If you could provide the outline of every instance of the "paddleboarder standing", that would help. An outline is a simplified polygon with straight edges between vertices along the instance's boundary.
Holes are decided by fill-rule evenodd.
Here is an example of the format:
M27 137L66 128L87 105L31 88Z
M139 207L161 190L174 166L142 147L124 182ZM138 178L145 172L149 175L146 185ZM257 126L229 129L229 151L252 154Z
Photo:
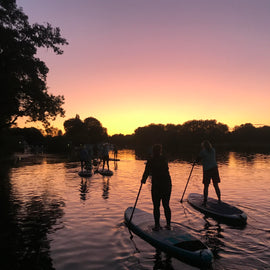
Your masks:
M115 161L116 160L118 156L118 149L116 145L114 145L113 147L114 157Z
M89 155L87 150L85 146L83 147L82 147L79 154L80 156L81 168L81 170L82 172L85 167L89 159Z
M201 145L202 149L199 154L195 162L197 162L201 161L203 168L203 176L204 192L203 190L204 197L203 206L206 206L208 195L208 193L209 185L212 178L213 185L215 189L218 199L219 202L221 202L221 194L218 183L220 182L220 178L217 164L216 159L216 153L210 142L208 140L204 140Z
M107 164L107 168L109 171L109 145L106 143L105 142L102 146L102 154L103 168L104 171L105 162Z
M172 184L171 183L171 178L169 172L168 163L166 159L162 155L162 147L159 143L153 146L152 157L147 161L144 172L142 178L141 183L145 184L146 181L149 175L152 177L152 187L151 191L153 206L153 210L155 225L153 230L157 231L161 229L160 222L160 202L162 201L163 206L167 224L166 225L166 229L170 229L171 223L171 212L169 204L170 200Z

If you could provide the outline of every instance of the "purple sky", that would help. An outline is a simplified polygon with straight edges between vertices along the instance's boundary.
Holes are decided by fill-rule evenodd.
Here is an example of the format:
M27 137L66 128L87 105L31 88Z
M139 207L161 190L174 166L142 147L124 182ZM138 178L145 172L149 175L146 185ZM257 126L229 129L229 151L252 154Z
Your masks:
M211 0L165 0L106 0L77 1L57 0L21 0L16 2L29 17L31 23L48 23L60 27L62 35L71 43L64 48L64 55L58 56L47 50L39 51L39 57L46 63L50 70L48 77L49 93L65 95L66 118L59 118L53 125L62 129L64 121L79 114L82 120L90 116L97 118L108 130L109 134L121 133L130 135L137 127L155 123L166 123L180 124L191 119L214 119L231 127L246 123L270 125L270 75L270 0Z

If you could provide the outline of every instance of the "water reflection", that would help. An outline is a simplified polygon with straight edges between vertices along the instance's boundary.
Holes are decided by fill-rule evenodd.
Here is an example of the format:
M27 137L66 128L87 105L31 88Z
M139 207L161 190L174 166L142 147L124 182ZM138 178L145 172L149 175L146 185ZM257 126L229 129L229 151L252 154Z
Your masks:
M39 269L33 266L37 265L42 265L43 268L48 269L54 269L52 265L52 260L50 257L50 242L48 238L48 233L53 230L51 229L64 214L63 209L64 203L55 201L49 202L51 203L46 202L46 198L42 198L38 196L36 197L32 197L30 201L26 203L25 207L22 210L18 222L18 229L19 227L18 235L19 243L17 243L17 254L19 253L18 259L25 269Z
M40 196L30 196L28 201L23 202L17 198L13 198L13 192L9 177L9 168L5 168L2 166L0 171L1 177L0 185L1 222L0 220L1 228L1 244L3 248L1 248L1 254L0 269L42 269L54 269L51 257L50 256L50 241L48 237L49 233L56 230L56 228L61 228L61 224L59 221L64 214L63 209L64 205L63 201L53 200L49 201L49 199L44 193ZM52 227L57 224L55 228Z
M9 177L10 171L10 167L5 164L1 164L0 171L0 208L0 226L1 252L0 269L16 269L16 266L21 262L16 260L17 256L17 250L16 246L17 242L17 235L19 231L18 224L16 219L17 213L20 207L20 200L14 200L12 192L12 188Z
M52 164L65 162L69 159L67 157L63 155L59 155L45 154L24 154L16 153L14 156L13 163L14 161L13 166L16 167L28 166L40 164Z
M73 169L78 167L78 163L74 162L73 163L69 162L71 163L64 163L65 168L68 169Z
M118 162L116 161L114 161L114 170L117 170L118 168Z
M103 192L102 196L105 200L109 198L109 191L110 187L109 185L110 177L107 177L103 176Z
M219 258L219 253L225 245L224 242L220 239L223 239L224 238L222 234L223 230L219 222L212 224L211 223L207 218L208 217L204 217L205 223L204 228L201 232L206 245L211 249L215 259Z
M185 148L183 151L179 151L178 153L167 153L165 152L163 153L170 162L174 162L178 163L187 162L191 164L195 161L200 151L200 148L196 149L191 148L193 149L188 150L188 152ZM141 160L145 160L151 157L151 148L148 149L136 149L135 152L136 159ZM217 161L220 163L224 164L228 164L230 157L230 153L232 152L224 151L218 151L218 149L216 149L217 157Z
M136 241L142 252L134 253L127 234L122 227L115 227L123 218L125 207L134 205L142 172L144 168L144 161L135 159L134 150L119 151L120 162L114 163L117 172L111 178L97 174L87 179L78 177L79 162L64 162L52 163L58 158L36 162L22 162L11 169L2 165L0 169L0 220L1 230L0 234L2 246L1 252L0 269L42 269L83 269L195 269L175 259L167 258L165 254L155 250L138 237ZM198 237L211 248L215 256L214 269L246 269L269 269L269 195L270 156L249 153L248 157L244 153L226 152L218 154L221 178L221 189L224 201L244 209L248 217L248 225L243 229L234 228L209 218L204 218L202 214L190 207L186 200L181 205L179 201L190 172L193 154L183 155L169 165L173 180L172 207L174 221L181 223L185 230ZM194 192L202 193L202 167L195 166L186 194ZM137 207L152 212L152 203L149 199L150 185L143 187ZM209 188L210 196L215 196L213 188Z
M156 253L154 257L154 265L153 270L163 269L170 270L174 270L173 266L172 265L172 261L171 256L165 253L165 254L162 253L160 250L156 249ZM164 255L164 256L165 258L164 259L162 255Z
M89 191L88 184L88 180L82 177L81 179L80 190L79 189L80 193L80 198L83 202L84 201L86 200L86 196Z

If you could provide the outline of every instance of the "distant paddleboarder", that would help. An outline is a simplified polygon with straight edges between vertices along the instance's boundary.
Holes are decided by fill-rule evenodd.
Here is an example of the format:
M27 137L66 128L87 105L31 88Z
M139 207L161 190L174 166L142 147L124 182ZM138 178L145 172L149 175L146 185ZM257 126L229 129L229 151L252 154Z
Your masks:
M168 163L165 158L161 155L162 147L159 143L153 146L153 151L152 158L147 161L144 172L142 178L141 183L145 183L148 176L152 176L152 190L151 190L153 206L153 210L155 225L153 230L157 231L161 229L160 222L160 202L162 201L163 206L167 224L165 228L170 229L171 223L171 212L169 204L171 193L172 184L171 183L171 178L169 172Z
M106 162L108 171L109 169L109 145L106 143L105 142L102 146L102 155L103 165L103 169L104 171L105 164Z
M118 156L118 149L116 145L115 144L113 148L114 154L114 159L116 160Z
M86 165L89 160L89 155L87 150L85 146L81 148L80 153L81 170L82 172L83 170L84 169Z
M217 164L216 159L216 153L210 142L208 140L204 140L201 145L202 149L199 154L196 160L196 162L197 162L201 161L203 168L203 179L204 189L203 193L204 195L203 206L206 206L208 195L208 190L211 179L212 179L213 185L215 189L218 199L219 202L221 202L221 194L218 183L220 182L220 178Z

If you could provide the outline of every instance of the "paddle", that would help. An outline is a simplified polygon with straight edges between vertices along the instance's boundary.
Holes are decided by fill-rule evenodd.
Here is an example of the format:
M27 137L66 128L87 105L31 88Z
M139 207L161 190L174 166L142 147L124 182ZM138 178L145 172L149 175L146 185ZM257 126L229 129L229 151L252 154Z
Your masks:
M182 197L180 201L182 203L183 202L183 198L188 185L192 172L195 165L195 162L193 162L191 170L186 184Z
M132 220L133 216L136 206L139 196L143 183L141 181L141 183L137 196L133 209L129 220L127 225L130 235L130 239L134 238L133 237L133 236L129 228L131 220Z

